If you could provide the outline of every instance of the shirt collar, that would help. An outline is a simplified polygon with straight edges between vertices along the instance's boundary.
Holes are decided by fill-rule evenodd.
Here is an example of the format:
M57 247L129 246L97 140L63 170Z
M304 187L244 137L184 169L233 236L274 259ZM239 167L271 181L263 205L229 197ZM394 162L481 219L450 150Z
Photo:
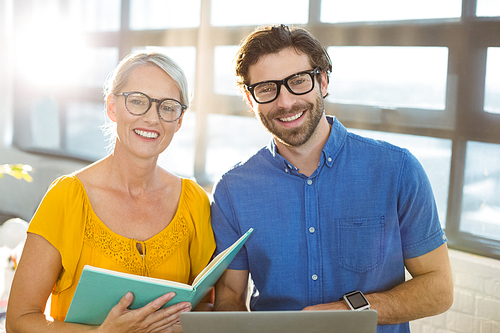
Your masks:
M331 125L331 129L329 137L322 151L322 158L324 162L328 167L332 167L336 157L344 145L347 135L347 130L336 117L332 116L326 116L328 121Z
M292 164L286 160L283 156L279 154L277 150L277 146L274 138L271 138L271 139L268 144L267 148L271 154L274 164L285 172L287 173L291 173L293 171L297 172L297 168Z

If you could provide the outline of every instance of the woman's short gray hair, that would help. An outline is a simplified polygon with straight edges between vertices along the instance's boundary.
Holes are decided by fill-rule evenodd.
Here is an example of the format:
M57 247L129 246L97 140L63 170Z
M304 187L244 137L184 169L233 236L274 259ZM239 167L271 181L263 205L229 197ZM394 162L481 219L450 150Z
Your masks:
M136 53L132 53L125 57L109 75L105 83L103 93L106 102L109 95L119 93L123 86L126 85L128 79L132 71L139 66L150 65L155 65L163 70L172 78L180 92L181 98L180 102L189 107L190 103L190 96L186 77L183 71L179 65L169 57L164 54L155 52L138 52Z

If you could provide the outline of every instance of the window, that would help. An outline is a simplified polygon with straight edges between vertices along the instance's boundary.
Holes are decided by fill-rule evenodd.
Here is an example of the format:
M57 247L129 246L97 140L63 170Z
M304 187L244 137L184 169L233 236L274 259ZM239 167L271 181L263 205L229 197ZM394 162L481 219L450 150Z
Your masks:
M500 48L496 47L497 48L488 48L487 55L486 75L485 94L485 100L484 107L485 111L493 113L500 113L500 80L497 73L500 73Z
M477 16L483 16L487 17L500 16L500 2L496 0L477 0L477 5L476 10Z
M207 158L206 169L207 175L211 182L215 182L222 174L237 163L248 158L257 151L268 143L270 139L269 135L256 118L226 115L220 115L214 114L209 116L208 128L210 141L207 151Z
M27 118L32 127L28 127L31 135L30 146L34 148L38 148L44 150L58 150L61 144L61 140L59 116L60 106L58 102L52 98L45 98L33 103L31 110L27 115Z
M85 1L77 0L69 0L69 16L72 21L84 31L89 32L100 32L119 31L120 27L121 0L89 0Z
M198 27L200 23L200 10L201 0L185 0L181 1L171 0L148 0L144 1L134 0L130 0L130 28L133 30L153 30L177 28L189 28Z
M236 78L233 71L234 57L238 49L237 46L230 45L228 46L218 46L215 48L214 71L214 93L222 95L232 95L239 96L239 93L236 87Z
M465 178L463 190L463 199L460 229L462 231L486 238L500 240L500 145L496 144L476 142L467 142L467 155L465 167Z
M250 3L231 0L211 0L212 7L211 10L211 24L214 26L250 26L266 24L274 24L278 23L287 24L306 24L308 19L309 0L254 0Z
M86 48L81 50L81 58L79 58L80 64L78 67L82 69L75 78L75 84L86 87L102 89L104 83L107 77L116 65L119 60L119 51L117 47L104 47L100 48Z
M387 107L407 107L440 110L445 109L448 52L446 48L428 47L329 47L328 51L331 57L333 66L329 89L329 101L337 103L372 105Z
M422 19L449 18L458 18L461 14L461 0L442 0L438 1L430 0L413 0L409 1L391 0L381 0L377 1L367 0L352 0L348 1L340 0L321 0L321 21L330 23L349 22L376 21L401 20Z
M71 102L67 107L66 115L67 119L65 129L65 147L68 152L77 157L88 158L95 160L105 157L107 154L106 145L101 127L106 121L105 105L103 102L99 103L81 102Z

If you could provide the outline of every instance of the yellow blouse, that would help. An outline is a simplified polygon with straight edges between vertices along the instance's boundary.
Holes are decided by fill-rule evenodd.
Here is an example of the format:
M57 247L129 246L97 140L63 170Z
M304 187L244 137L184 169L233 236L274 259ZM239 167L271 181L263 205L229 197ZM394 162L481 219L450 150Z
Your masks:
M84 266L89 265L129 273L176 281L190 284L210 260L215 248L215 243L210 221L210 206L208 198L203 189L193 181L183 178L180 200L176 214L168 226L156 235L145 241L139 241L127 238L113 232L98 218L91 206L83 184L74 174L57 179L50 187L30 223L28 232L40 235L50 242L61 254L63 269L53 289L51 303L51 316L58 320L64 320ZM137 250L137 242L142 245L143 255Z

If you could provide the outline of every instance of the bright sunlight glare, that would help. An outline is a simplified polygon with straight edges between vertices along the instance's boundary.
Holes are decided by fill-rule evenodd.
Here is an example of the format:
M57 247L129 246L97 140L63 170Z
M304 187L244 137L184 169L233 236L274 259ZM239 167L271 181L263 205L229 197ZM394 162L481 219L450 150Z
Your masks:
M44 19L43 22L33 22L28 26L24 26L22 31L18 35L15 43L16 61L18 72L31 83L38 85L50 86L71 85L78 81L81 77L83 73L81 65L85 56L84 41L78 29L56 18L50 20Z

